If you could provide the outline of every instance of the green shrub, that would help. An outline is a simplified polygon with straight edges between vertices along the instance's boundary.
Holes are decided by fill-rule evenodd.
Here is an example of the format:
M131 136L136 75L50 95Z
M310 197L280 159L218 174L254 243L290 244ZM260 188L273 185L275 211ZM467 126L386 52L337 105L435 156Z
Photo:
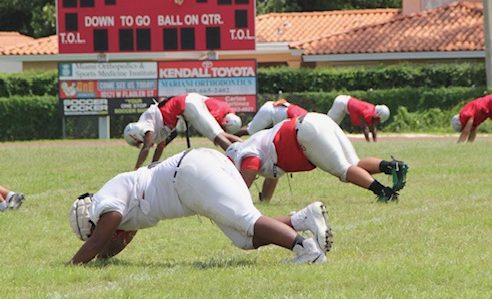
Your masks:
M0 74L0 97L18 96L41 95L49 95L56 96L58 92L58 76L56 71L45 71L41 72L29 72L9 74Z
M485 69L482 63L463 63L461 64L431 64L419 65L409 64L383 65L375 67L359 67L302 69L293 69L286 67L260 68L257 75L259 84L259 93L267 93L274 94L280 92L299 92L303 91L318 92L337 90L355 90L388 89L408 87L420 88L457 87L469 87L486 86Z
M57 96L58 92L58 78L56 72L45 72L41 73L34 73L31 78L31 94L36 95L50 95Z
M58 112L57 105L57 99L52 96L25 97L17 96L12 96L8 98L0 98L0 140L24 140L61 138L61 119Z
M449 110L443 111L438 108L432 108L425 111L414 112L410 112L404 107L400 107L394 112L393 120L385 129L386 131L397 132L446 132L451 130L450 123L450 119L454 114Z

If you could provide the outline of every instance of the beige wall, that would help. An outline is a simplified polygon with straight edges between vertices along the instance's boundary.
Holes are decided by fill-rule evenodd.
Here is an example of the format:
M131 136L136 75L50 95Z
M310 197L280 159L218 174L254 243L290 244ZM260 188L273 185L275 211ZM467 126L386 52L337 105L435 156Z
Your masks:
M415 13L421 11L423 7L422 4L422 0L403 0L402 7L402 13L406 15L407 14Z
M58 66L58 63L56 62L24 62L23 65L23 71L41 70L45 71L46 70L56 70Z
M458 0L421 0L424 2L423 9L431 9L457 1ZM484 0L465 0L468 2L481 2Z
M397 60L375 61L370 61L348 62L320 62L316 63L315 68L332 67L338 67L361 66L367 66L388 65L401 63L416 64L428 64L451 63L468 63L466 62L473 63L484 63L484 59L449 59L435 60L428 59L430 60Z
M415 13L420 11L432 9L441 6L446 5L450 3L456 2L458 0L403 0L402 5L402 10L403 14L408 14ZM482 0L467 0L465 1L474 2L482 2Z
M258 55L244 54L240 55L224 54L220 55L219 59L256 59L258 64L261 66L263 64L274 65L278 65L285 64L291 67L296 68L300 68L302 61L302 56L293 56L289 53L280 53L278 54L270 54Z

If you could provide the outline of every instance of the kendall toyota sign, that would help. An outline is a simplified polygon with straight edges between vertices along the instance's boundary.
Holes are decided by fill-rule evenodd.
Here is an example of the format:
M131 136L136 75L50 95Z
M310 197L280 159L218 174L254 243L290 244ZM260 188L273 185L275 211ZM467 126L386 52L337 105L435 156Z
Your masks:
M208 60L206 61L183 61L175 62L173 61L159 62L158 67L159 80L158 83L158 92L159 96L172 96L191 92L195 92L212 97L222 99L228 103L238 112L252 112L256 111L257 90L256 73L256 60L228 60L212 61Z

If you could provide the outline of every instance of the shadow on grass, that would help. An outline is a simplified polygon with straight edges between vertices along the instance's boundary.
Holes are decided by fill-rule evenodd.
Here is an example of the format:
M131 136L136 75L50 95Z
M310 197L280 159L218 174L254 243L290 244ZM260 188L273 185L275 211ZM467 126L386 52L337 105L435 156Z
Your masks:
M173 260L154 262L132 262L115 258L97 260L84 265L84 267L95 268L103 268L109 266L137 267L152 268L166 268L187 267L191 267L202 270L217 268L224 268L247 267L256 265L256 259L252 260L241 257L232 257L226 258L218 257L214 257L210 259L202 261L173 261Z

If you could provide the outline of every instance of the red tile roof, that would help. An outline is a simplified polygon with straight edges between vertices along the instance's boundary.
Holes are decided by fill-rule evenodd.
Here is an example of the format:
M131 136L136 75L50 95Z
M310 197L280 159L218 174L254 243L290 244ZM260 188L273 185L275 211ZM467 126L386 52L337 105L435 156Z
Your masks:
M0 32L0 49L17 45L21 44L35 40L34 38L24 35L21 34L17 32L1 31Z
M313 12L281 13L273 13L262 15L256 17L256 38L257 42L277 42L300 41L339 33L362 26L384 22L388 21L398 16L402 12L398 9L367 9L363 10L356 10Z
M301 49L307 55L337 54L374 53L403 52L470 51L484 51L483 14L483 8L481 3L457 2L452 4L440 7L435 9L396 18L384 23L365 26L341 33L297 43L292 43L291 47Z
M58 54L58 44L57 35L52 35L52 36L36 39L30 42L21 44L21 45L3 48L0 48L0 55L47 55Z

